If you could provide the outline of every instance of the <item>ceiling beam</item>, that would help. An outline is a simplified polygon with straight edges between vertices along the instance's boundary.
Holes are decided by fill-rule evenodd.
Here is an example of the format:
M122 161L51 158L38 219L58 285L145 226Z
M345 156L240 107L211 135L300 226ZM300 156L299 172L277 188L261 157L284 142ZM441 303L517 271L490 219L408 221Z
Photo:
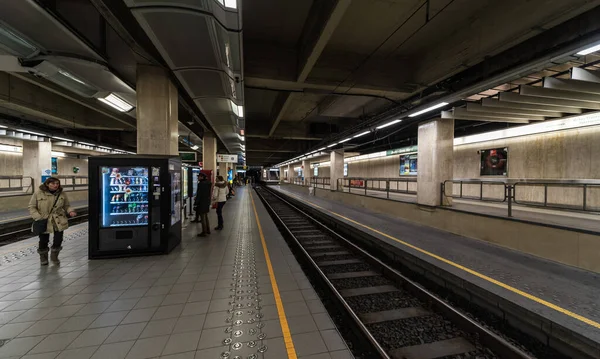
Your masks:
M324 95L340 95L361 96L379 98L386 98L394 100L398 100L404 98L410 93L408 87L405 92L394 89L366 87L358 85L353 87L342 85L332 84L303 82L287 80L272 79L256 76L247 76L244 80L245 87L268 90L295 92L304 92L321 93Z
M314 1L305 23L301 38L298 45L299 61L299 66L296 78L296 82L303 83L308 77L326 45L343 17L352 0L336 0L332 1ZM282 104L275 104L276 114L272 114L274 119L273 123L269 131L269 137L273 135L291 101L293 96L288 93Z
M305 82L321 54L327 44L351 3L351 0L338 0L336 1L315 1L312 6L304 28L299 48L299 67L297 80L300 82Z
M458 113L454 113L450 111L441 111L441 118L444 119L466 120L473 121L494 122L517 123L521 123L525 124L530 122L528 120L520 119L506 119L494 117L490 117L477 115L478 116Z
M555 99L565 99L572 100L580 102L585 102L594 103L600 105L600 95L587 93L578 92L554 89L555 88L545 88L529 86L525 86L521 85L520 88L520 94L524 95L533 96L543 97Z
M577 67L573 67L571 70L571 79L576 80L592 82L596 83L600 83L600 71L596 71L588 70Z
M517 109L540 111L541 113L548 112L558 112L572 114L581 114L582 110L579 108L543 105L544 104L535 104L523 103L508 101L505 99L501 101L497 99L485 98L481 100L484 107L504 108ZM518 98L520 95L516 94L512 94Z
M545 77L543 80L543 87L548 88L569 91L586 93L595 94L600 94L600 84L592 82L578 80L568 79L561 79L550 77Z
M516 120L523 120L542 121L546 119L542 116L525 116L513 114L488 113L484 112L470 111L464 108L454 108L452 112L456 115L463 116L461 115L477 117L479 116L487 118L494 118Z
M549 106L569 107L571 108L582 109L600 110L600 104L589 102L573 100L561 98L552 98L544 96L536 96L532 94L520 94L505 92L503 93L499 93L499 98L501 102L505 101L512 102L530 104Z
M276 136L260 135L246 135L246 138L255 138L268 139L268 138L276 140L278 139L289 140L295 140L314 141L320 141L323 139L321 138L314 137L296 136L280 136L274 137Z
M491 107L478 104L474 103L467 103L467 112L491 113L510 115L532 116L553 117L558 118L563 116L561 112L556 112L540 111L524 109L501 107Z

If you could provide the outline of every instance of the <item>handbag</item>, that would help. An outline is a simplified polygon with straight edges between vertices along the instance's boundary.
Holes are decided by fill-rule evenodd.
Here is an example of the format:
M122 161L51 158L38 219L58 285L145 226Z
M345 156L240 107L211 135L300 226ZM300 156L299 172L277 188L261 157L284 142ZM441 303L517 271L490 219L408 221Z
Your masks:
M212 205L212 209L217 209L217 202L214 202Z
M48 218L44 218L46 219L42 219L34 221L32 227L32 231L34 235L39 235L45 233L47 229L48 222ZM50 211L51 215L57 202L60 196L60 194L58 194Z

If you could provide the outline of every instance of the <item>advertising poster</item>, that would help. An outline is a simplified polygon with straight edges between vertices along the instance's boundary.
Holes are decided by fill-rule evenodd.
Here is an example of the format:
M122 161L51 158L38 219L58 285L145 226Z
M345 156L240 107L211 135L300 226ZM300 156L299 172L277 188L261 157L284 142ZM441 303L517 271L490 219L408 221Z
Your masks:
M480 152L481 157L480 176L506 176L507 172L508 158L507 159L508 152L508 148L498 148L494 149L482 150Z
M57 157L52 157L51 160L51 171L53 175L58 174L58 161Z
M313 176L316 177L318 176L318 164L315 164L313 170Z
M346 163L344 163L343 176L346 177L348 176L348 164Z
M417 159L418 155L416 154L411 154L409 155L403 155L399 157L400 159L400 174L401 176L406 175L417 175Z

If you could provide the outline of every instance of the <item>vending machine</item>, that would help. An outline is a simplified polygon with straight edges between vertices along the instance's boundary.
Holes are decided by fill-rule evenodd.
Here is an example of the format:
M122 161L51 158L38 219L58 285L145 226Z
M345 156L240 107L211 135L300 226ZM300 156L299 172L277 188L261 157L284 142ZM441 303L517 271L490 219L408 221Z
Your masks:
M168 253L181 242L182 182L181 160L177 157L153 155L111 155L90 157L88 162L89 168L89 258L101 258Z

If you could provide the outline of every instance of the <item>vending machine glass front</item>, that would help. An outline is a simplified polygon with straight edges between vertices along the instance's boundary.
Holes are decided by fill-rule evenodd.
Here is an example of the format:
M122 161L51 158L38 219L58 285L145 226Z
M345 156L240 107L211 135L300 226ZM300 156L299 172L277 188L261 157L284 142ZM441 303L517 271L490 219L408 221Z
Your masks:
M170 171L171 177L171 225L175 224L181 220L181 171L176 170L174 171Z
M100 168L100 175L101 197L100 204L101 208L100 213L100 226L104 228L109 227L147 226L149 221L148 196L149 183L148 178L148 168L144 167L132 167L128 166L118 167L111 167L105 166Z

